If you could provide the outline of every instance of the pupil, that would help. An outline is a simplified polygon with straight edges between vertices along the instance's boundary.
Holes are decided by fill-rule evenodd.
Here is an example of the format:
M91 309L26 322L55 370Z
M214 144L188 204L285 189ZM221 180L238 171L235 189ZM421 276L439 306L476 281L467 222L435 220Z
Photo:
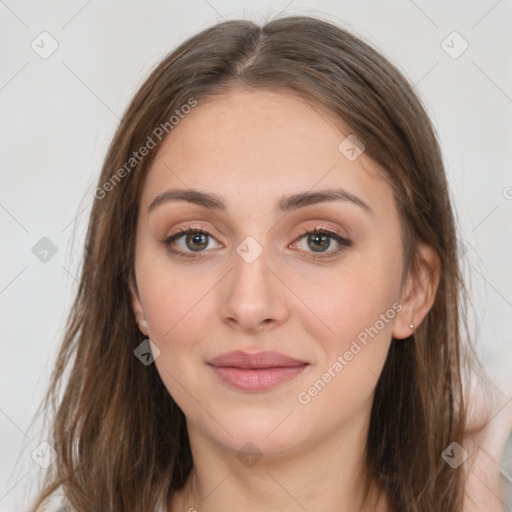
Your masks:
M324 234L312 234L314 235L310 235L309 240L313 240L315 244L318 243L323 243L323 245L320 249L326 249L330 246L330 241L328 236ZM314 247L312 247L314 251L319 252Z
M191 234L187 235L186 239L187 245L190 249L197 252L198 251L205 248L208 244L208 243L206 239L206 235L202 233L193 233L195 234ZM195 247L189 245L188 241L192 241L193 244L195 244ZM203 239L202 241L201 243L201 239ZM197 247L200 246L199 248Z

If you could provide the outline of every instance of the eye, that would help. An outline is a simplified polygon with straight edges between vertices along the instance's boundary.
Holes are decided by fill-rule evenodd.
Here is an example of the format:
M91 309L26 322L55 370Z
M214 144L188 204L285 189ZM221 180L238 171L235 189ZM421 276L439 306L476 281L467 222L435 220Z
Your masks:
M170 253L179 257L192 259L203 257L213 238L210 233L202 229L189 226L185 229L180 229L175 233L164 239L162 242ZM324 259L334 257L352 245L351 241L343 237L335 232L325 228L315 228L312 230L305 230L295 243L305 240L307 247L303 250L312 254L313 258ZM333 250L329 250L332 244L333 239L337 245Z
M163 242L169 252L178 256L191 259L201 257L205 249L209 246L210 242L213 238L211 234L204 230L189 226L185 229L182 229L166 238ZM174 249L173 245L177 245L178 249Z
M304 240L306 243L306 252L312 252L314 258L329 258L337 255L352 245L351 241L345 238L333 231L323 228L315 228L312 230L305 230L299 238L298 241ZM332 250L328 251L331 247L333 239L338 246ZM311 251L307 250L311 247Z

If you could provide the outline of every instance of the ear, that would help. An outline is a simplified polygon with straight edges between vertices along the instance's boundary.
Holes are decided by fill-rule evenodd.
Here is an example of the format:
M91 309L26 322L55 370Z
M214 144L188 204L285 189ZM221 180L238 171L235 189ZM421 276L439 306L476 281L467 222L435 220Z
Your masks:
M409 337L421 323L431 308L434 302L440 278L441 265L439 256L435 250L430 246L424 243L419 243L419 257L416 263L412 268L404 283L400 301L402 309L397 317L393 326L392 336L397 339L403 339Z
M148 326L140 301L140 299L137 293L134 289L133 285L130 285L130 292L132 305L132 309L134 314L135 320L140 330L144 335L149 336Z

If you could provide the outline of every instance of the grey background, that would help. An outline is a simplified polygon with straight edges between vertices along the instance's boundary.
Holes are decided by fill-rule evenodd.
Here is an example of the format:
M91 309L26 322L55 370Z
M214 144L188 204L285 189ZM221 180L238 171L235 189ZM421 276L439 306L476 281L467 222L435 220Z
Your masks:
M180 42L204 28L224 19L246 18L260 23L277 13L320 15L358 34L379 49L404 72L426 104L441 139L460 231L461 253L469 283L478 326L474 331L483 360L490 374L512 393L512 274L510 270L512 247L512 124L512 1L502 0L464 2L412 1L251 1L192 0L188 2L156 1L91 1L48 2L0 0L0 101L2 115L0 125L2 184L0 191L0 222L2 233L0 279L1 342L0 399L0 511L23 510L37 480L43 472L30 455L45 439L37 426L28 427L46 386L75 287L84 234L93 191L108 144L127 103L153 67ZM46 236L58 252L41 261L32 250L49 248ZM448 44L453 54L463 48L458 36L447 37L456 30L470 46L456 59L445 51ZM59 48L45 59L40 53L50 50L53 38ZM42 456L50 463L51 451Z

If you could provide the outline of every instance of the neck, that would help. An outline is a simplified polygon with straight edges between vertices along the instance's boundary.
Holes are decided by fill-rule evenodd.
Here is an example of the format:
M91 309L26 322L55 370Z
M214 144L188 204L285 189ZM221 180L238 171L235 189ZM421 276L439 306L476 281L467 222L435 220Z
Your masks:
M235 452L228 450L203 434L196 426L188 422L189 437L194 463L194 467L184 489L177 494L173 502L172 512L184 511L217 512L228 510L296 512L300 510L330 512L387 512L389 508L384 497L373 484L367 497L363 496L364 450L366 444L367 428L362 418L354 418L355 424L346 425L323 437L304 446L297 446L278 456L263 456L259 459L247 459L247 464L243 464Z

